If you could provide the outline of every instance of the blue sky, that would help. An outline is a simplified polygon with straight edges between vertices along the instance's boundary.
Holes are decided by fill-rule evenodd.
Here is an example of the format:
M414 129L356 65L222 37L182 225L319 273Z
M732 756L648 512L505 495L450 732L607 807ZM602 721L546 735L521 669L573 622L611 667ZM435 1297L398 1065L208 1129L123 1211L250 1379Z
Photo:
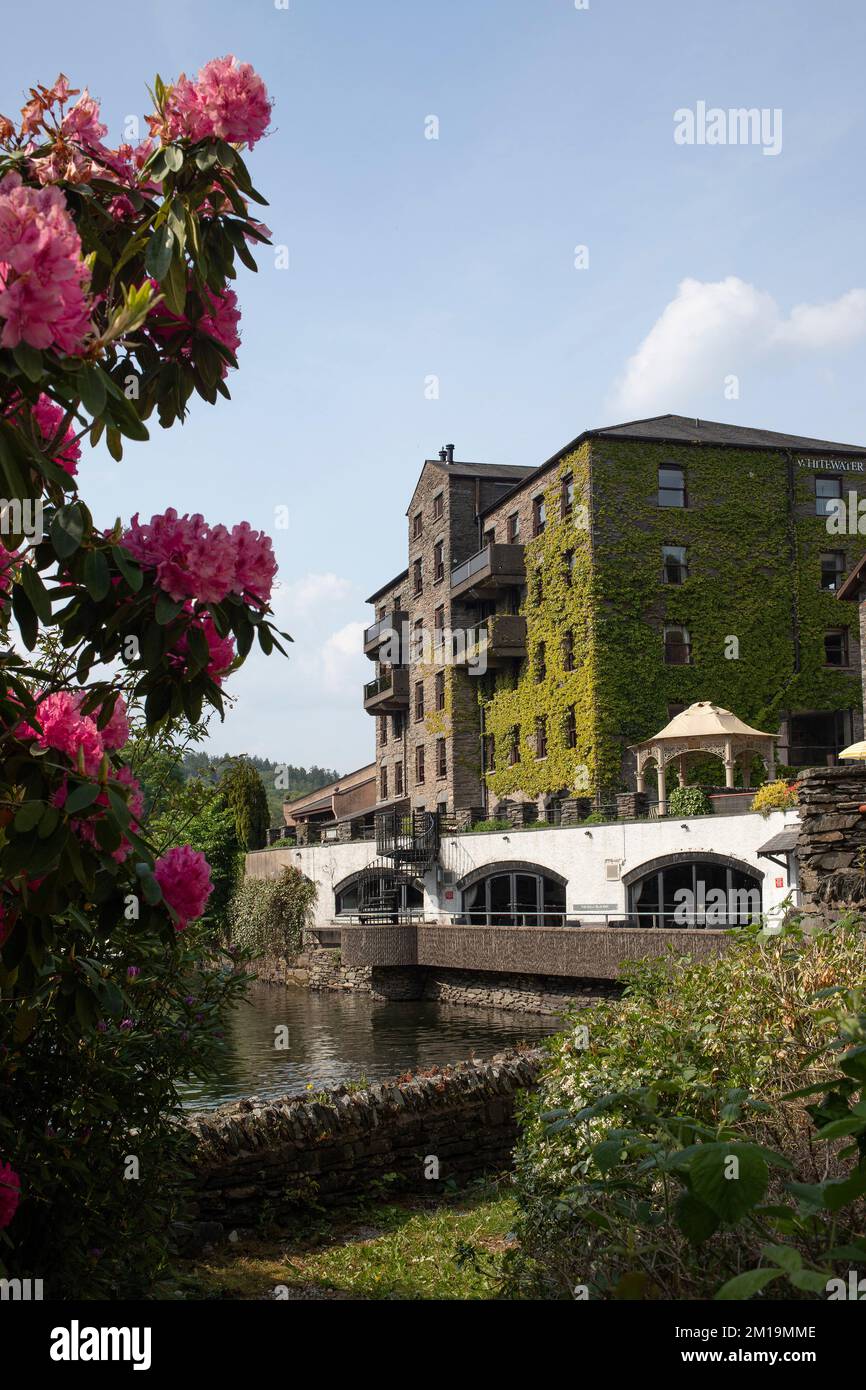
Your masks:
M244 518L273 534L280 564L279 617L296 638L290 661L255 656L229 685L237 707L211 731L213 748L349 769L372 757L373 722L361 708L360 685L370 666L359 650L365 596L405 565L404 511L422 460L453 440L458 458L534 465L584 428L670 411L861 443L866 435L866 288L863 160L866 108L862 77L866 8L856 1L691 0L689 5L623 0L498 0L290 0L286 10L267 0L141 0L132 8L91 0L44 2L5 14L0 67L0 111L15 112L30 81L51 81L59 70L100 98L112 140L120 140L125 118L148 110L145 85L157 70L165 80L230 51L259 69L275 102L273 132L249 157L254 180L271 202L265 219L289 254L288 271L262 253L258 277L241 270L242 345L230 403L195 406L186 425L130 448L119 466L101 448L80 467L81 484L99 519L178 507L230 524ZM767 156L759 145L678 145L673 113L701 101L709 107L781 110L782 149ZM290 527L274 531L275 508L289 506ZM425 139L425 120L438 117L439 139ZM439 399L427 399L425 378L439 378ZM588 247L588 267L574 268L577 245Z

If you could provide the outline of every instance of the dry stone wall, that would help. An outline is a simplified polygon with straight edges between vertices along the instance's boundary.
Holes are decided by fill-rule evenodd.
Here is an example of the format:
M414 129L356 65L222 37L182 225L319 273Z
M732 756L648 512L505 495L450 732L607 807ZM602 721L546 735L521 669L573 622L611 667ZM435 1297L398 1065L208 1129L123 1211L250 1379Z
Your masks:
M866 768L860 764L809 769L798 776L800 825L796 850L802 899L807 921L815 924L831 919L848 908L866 911Z
M500 1172L509 1166L517 1131L515 1103L522 1090L535 1085L544 1054L539 1049L499 1054L486 1062L465 1062L401 1080L379 1084L359 1093L341 1085L315 1100L291 1097L269 1101L245 1100L191 1116L187 1121L197 1144L193 1164L196 1219L213 1239L236 1228L253 1228L293 1214L310 1201L331 1206L350 1201L395 1174L402 1191L438 1192L449 1179L460 1185L486 1172Z

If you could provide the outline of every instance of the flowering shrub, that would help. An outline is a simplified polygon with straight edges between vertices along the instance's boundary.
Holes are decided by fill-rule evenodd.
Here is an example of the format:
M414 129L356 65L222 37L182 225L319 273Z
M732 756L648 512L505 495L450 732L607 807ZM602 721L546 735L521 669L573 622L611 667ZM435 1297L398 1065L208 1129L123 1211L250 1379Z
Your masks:
M173 510L99 531L77 487L82 444L122 459L124 440L146 441L152 417L166 428L185 417L193 393L210 403L230 396L226 382L240 342L235 262L256 269L249 245L269 239L247 206L265 201L252 185L239 146L256 144L270 124L270 105L263 83L249 66L225 57L170 86L157 79L148 141L111 148L95 99L60 76L52 87L34 86L17 122L0 115L0 496L0 893L0 1254L14 1272L44 1277L55 1296L146 1291L166 1252L162 1225L177 1205L179 1081L212 1066L225 1008L243 985L234 960L222 960L205 920L214 884L202 850L148 840L143 791L125 756L132 708L153 736L223 709L222 681L258 641L264 651L283 650L268 607L276 566L269 539L245 523L214 524ZM131 1202L122 1157L140 1154L142 1179Z
M765 784L758 789L749 807L753 811L759 812L765 817L774 811L791 809L798 804L797 782L788 783L783 780L776 780Z

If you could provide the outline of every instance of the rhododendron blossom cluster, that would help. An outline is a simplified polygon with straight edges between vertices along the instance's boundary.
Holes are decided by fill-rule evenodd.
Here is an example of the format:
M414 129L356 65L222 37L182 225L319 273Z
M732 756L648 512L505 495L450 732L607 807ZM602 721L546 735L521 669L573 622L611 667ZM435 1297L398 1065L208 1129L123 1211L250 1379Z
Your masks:
M202 915L213 890L209 865L203 853L192 849L188 844L170 849L155 862L154 875L160 886L165 901L177 915L176 929L180 931Z
M270 538L261 532L255 531L246 522L235 525L230 533L224 525L209 526L200 514L178 516L176 509L169 509L163 514L154 515L149 523L140 523L136 513L122 539L123 545L142 567L156 570L156 583L175 601L193 599L208 603L219 603L231 592L263 604L269 600L277 567Z
M82 695L64 691L47 695L38 701L35 716L40 728L36 728L26 721L19 726L17 732L20 738L33 739L43 749L52 748L62 753L88 776L98 775L105 752L120 748L128 741L129 729L122 695L118 697L111 717L104 730L99 730L95 719L81 713Z
M187 138L194 142L210 138L216 138L253 147L266 131L271 115L271 103L264 83L249 63L238 63L233 55L209 61L200 71L196 81L190 81L183 73L169 93L165 109L165 132L169 139ZM163 127L158 118L149 118L155 131Z
M163 301L150 311L147 328L155 339L171 349L178 348L181 356L188 360L193 360L194 354L192 339L195 333L203 333L215 339L235 354L241 342L238 326L241 316L235 292L229 288L217 293L205 288L202 296L208 308L194 324L185 316L173 313ZM221 364L221 375L225 378L229 366L224 360ZM155 290L159 290L158 282L152 281Z
M13 348L22 342L39 349L54 347L71 354L81 351L90 326L90 306L88 296L90 270L82 258L81 242L61 191L52 187L34 189L23 185L20 175L12 171L0 180L0 318L5 320L0 338L1 347Z

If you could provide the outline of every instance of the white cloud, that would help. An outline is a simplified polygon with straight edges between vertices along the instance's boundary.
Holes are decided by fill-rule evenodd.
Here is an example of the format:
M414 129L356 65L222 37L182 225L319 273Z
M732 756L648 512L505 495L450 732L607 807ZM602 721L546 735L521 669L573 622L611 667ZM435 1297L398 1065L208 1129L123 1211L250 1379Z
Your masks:
M866 289L853 289L829 303L796 305L786 317L772 295L732 275L719 282L703 282L690 278L684 279L626 366L612 393L612 407L623 415L636 417L680 409L688 414L697 394L710 388L721 392L726 376L740 376L754 362L780 352L811 353L848 347L866 335Z

